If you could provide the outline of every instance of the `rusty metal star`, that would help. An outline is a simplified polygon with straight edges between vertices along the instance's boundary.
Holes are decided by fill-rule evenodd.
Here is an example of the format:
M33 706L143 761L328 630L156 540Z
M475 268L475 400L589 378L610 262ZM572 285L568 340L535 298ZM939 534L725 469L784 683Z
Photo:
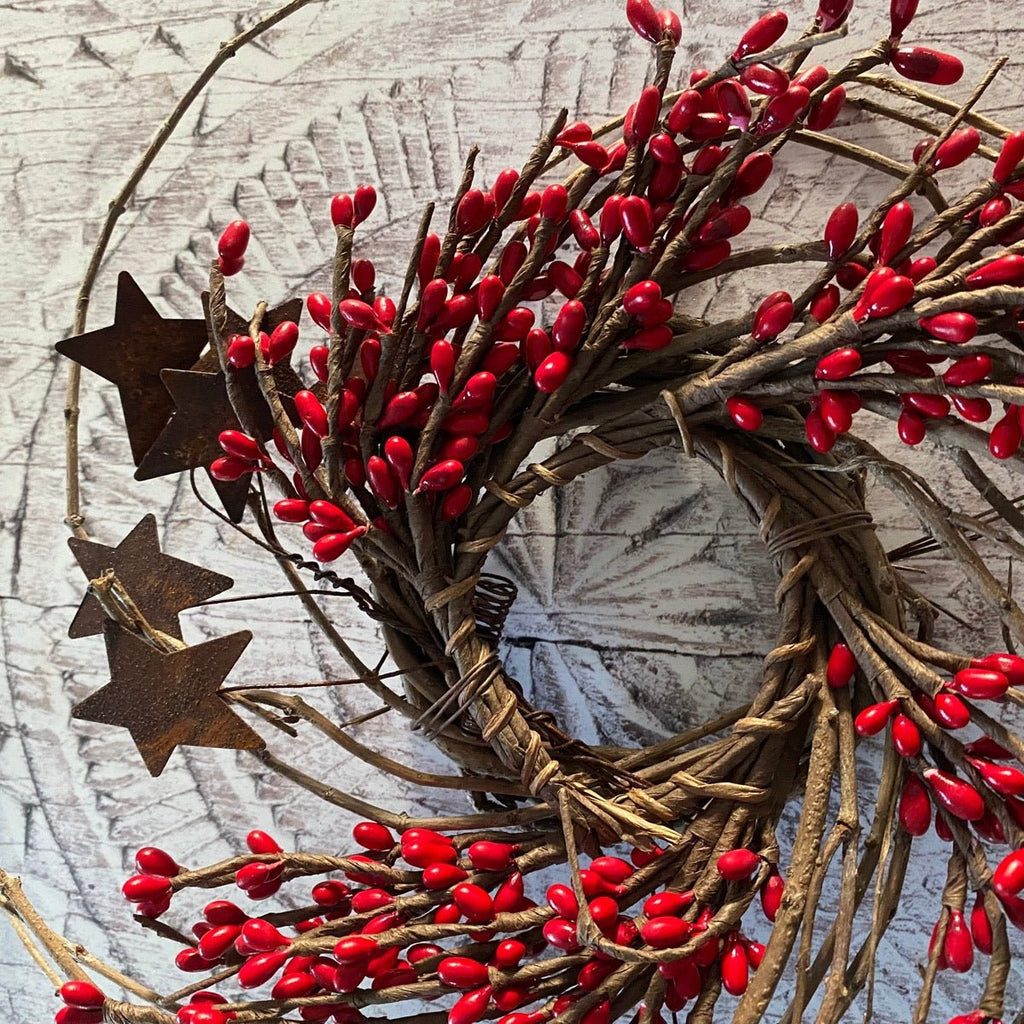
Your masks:
M123 271L118 277L115 317L112 325L61 341L56 346L57 351L115 384L119 392L133 459L137 466L163 429L173 410L173 402L160 378L160 371L167 368L188 369L194 365L209 340L205 320L164 319L156 310L129 273Z
M262 738L231 710L217 691L253 636L244 631L166 654L111 620L107 620L104 630L112 681L72 708L72 718L127 728L153 777L161 773L175 747L182 745L254 750L264 745Z
M136 470L135 478L140 481L199 468L207 469L213 461L224 454L218 442L220 431L241 429L227 393L224 373L166 369L160 375L174 403L174 412ZM237 481L220 481L210 478L231 521L240 522L245 510L251 475L246 474Z
M114 546L72 538L68 542L74 556L89 579L95 579L108 569L112 569L153 626L178 639L182 639L178 613L232 587L234 582L231 578L161 552L155 516L148 513L120 543ZM69 629L69 637L76 638L102 633L107 618L95 597L86 593Z

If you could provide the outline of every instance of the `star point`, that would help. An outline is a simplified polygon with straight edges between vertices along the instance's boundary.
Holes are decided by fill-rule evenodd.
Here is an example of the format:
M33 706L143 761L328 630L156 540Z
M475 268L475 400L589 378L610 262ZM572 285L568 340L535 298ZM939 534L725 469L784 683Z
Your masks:
M263 739L229 708L217 691L253 636L248 630L165 654L111 620L106 623L104 632L112 680L71 709L73 718L127 728L152 776L159 776L175 748L184 745L237 749L256 749L264 746Z
M152 626L178 639L182 636L177 614L231 588L235 584L231 578L161 552L155 516L148 513L115 547L71 537L67 543L87 578L94 579L111 568ZM87 592L69 628L69 637L77 638L103 633L106 616L96 598Z

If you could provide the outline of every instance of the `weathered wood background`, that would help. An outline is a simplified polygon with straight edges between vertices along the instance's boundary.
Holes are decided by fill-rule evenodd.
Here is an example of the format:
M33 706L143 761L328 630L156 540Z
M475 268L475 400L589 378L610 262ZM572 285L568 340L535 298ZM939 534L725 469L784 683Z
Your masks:
M161 779L149 779L125 732L69 720L71 705L106 681L101 639L66 640L66 630L84 585L65 547L62 406L65 371L51 348L70 328L74 295L108 203L154 130L221 41L259 12L239 4L197 0L17 0L0 4L0 169L2 284L0 542L5 576L0 613L6 685L0 693L0 865L24 875L27 892L58 929L161 989L179 984L165 945L136 931L118 891L137 846L155 842L188 863L208 862L238 849L248 828L267 828L291 848L340 850L351 821L257 767L251 757L197 748L177 752ZM110 321L116 270L129 267L166 315L197 316L206 262L222 224L241 214L255 229L245 276L229 283L237 309L322 287L333 238L325 202L332 192L372 181L384 198L359 240L392 288L402 270L421 205L451 195L469 145L481 143L483 179L521 160L542 126L564 103L574 117L601 119L631 103L650 68L644 48L627 29L617 0L329 0L305 10L227 65L157 161L120 224L89 310L92 327ZM772 636L772 574L751 529L713 476L666 453L600 473L529 511L495 562L518 579L522 595L508 626L509 664L542 703L585 739L642 739L680 728L749 694ZM234 576L237 595L277 589L281 583L238 537L210 522L182 482L133 483L115 389L87 376L83 393L82 441L85 521L97 540L114 544L150 509L158 512L165 549ZM186 615L186 637L196 641L245 625L257 634L231 681L324 679L345 671L291 602L270 601L216 607ZM751 238L814 237L834 203L876 194L884 184L809 153L783 160L774 183L756 202ZM875 1019L904 1021L935 914L942 870L927 863L923 842L904 909L881 953ZM973 79L998 53L1014 54L1020 37L1019 4L925 1L912 37L961 53ZM717 63L764 4L685 0L682 68ZM9 930L0 924L0 1015L11 1021L47 1021L55 1002ZM374 776L334 749L312 749L318 774L389 806L427 811L452 805L450 799ZM991 619L941 560L920 559L927 592L980 625ZM415 764L440 764L439 756L383 716L360 730L361 738ZM1019 124L1021 64L1010 64L982 106ZM943 979L933 1019L972 1009L981 978ZM372 628L338 600L329 609L356 647L372 658L381 645ZM859 0L852 33L858 44L884 35L885 0ZM848 112L842 132L905 156L908 136L878 131ZM751 281L749 292L705 290L695 307L755 301L787 280ZM886 539L908 540L918 528L880 498ZM342 718L369 710L363 693L341 689L329 701ZM948 631L966 649L984 644L981 627ZM940 460L924 451L914 456L934 480L945 472ZM813 15L813 2L789 4L794 25ZM875 771L868 758L861 780L869 788Z

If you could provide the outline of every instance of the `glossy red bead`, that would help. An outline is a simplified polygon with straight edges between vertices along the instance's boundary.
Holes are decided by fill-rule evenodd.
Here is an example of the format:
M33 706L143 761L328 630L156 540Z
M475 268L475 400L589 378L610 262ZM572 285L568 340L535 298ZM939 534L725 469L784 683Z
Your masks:
M965 282L969 288L984 288L1007 284L1012 285L1018 285L1024 283L1024 255L1013 253L998 257L967 275Z
M553 393L563 384L571 371L573 364L572 355L563 351L554 351L539 364L534 374L534 383L538 390L544 393Z
M966 821L976 821L985 814L985 805L983 799L974 787L952 775L938 769L930 768L924 771L923 775L937 803L952 815Z
M250 229L248 223L243 220L237 220L229 223L219 238L217 246L219 256L226 261L240 260L245 253L250 237Z
M1005 184L1015 172L1024 157L1024 132L1016 132L1011 134L1004 140L992 173L993 179L1000 184Z
M847 254L855 239L859 222L859 215L856 205L850 201L839 205L833 210L826 223L824 234L827 255L830 261L835 262Z
M920 731L914 722L904 714L898 714L892 719L891 735L895 749L902 756L908 758L918 757L922 748L922 739Z
M878 255L879 263L883 265L889 264L909 241L914 226L914 214L912 206L905 200L893 205L888 211L882 224Z
M641 926L640 933L644 943L655 949L662 949L683 946L690 934L692 927L689 923L676 916L662 916L649 919Z
M494 200L478 189L469 189L460 200L456 210L456 230L462 235L472 235L480 231L491 218L494 212Z
M815 380L840 381L846 379L862 367L862 358L858 350L851 348L840 348L832 351L821 358L817 364L814 373Z
M759 342L766 341L775 337L786 329L792 321L794 314L794 306L788 293L778 292L763 301L755 312L751 333L752 339Z
M902 76L910 80L935 85L954 85L963 75L963 64L959 59L952 55L926 47L910 47L894 50L890 57L893 68Z
M919 837L927 832L931 823L931 803L927 789L917 774L908 774L902 788L898 808L898 818L901 826L912 836Z
M101 1009L104 1002L104 996L101 990L92 982L84 980L71 980L61 985L59 992L60 997L66 1005L84 1009Z
M656 11L650 0L626 0L626 17L634 31L644 39L655 43L660 40L662 28Z
M899 39L911 22L916 14L919 0L890 0L890 34L892 39Z
M725 879L729 881L740 881L747 880L760 867L762 860L758 854L748 849L735 849L721 855L716 862L718 873Z
M947 312L924 318L918 319L918 326L937 339L954 344L964 344L970 341L976 335L978 327L977 320L972 314L964 312Z
M1022 437L1020 422L1015 408L1012 408L999 420L994 425L989 437L989 449L994 458L1001 460L1009 459L1015 455L1020 448Z
M1014 851L1004 857L993 874L992 884L999 898L1018 896L1024 888L1024 847Z
M968 699L984 699L993 700L998 699L1004 695L1009 685L1008 677L998 670L980 667L970 667L959 671L953 676L952 687Z
M896 699L867 706L857 715L854 721L855 730L861 737L868 737L876 735L885 729L899 705Z
M726 400L726 408L733 421L742 429L748 431L757 431L763 423L763 414L760 408L752 402L739 396L733 396Z
M517 844L512 844L483 840L471 844L466 851L471 862L477 870L486 871L503 871L509 867L515 854L519 848Z
M761 17L744 33L732 55L732 60L739 60L747 56L764 51L778 41L785 32L788 26L788 16L782 10L777 10Z
M981 140L979 132L974 127L966 127L953 132L950 137L940 144L931 159L931 168L936 171L955 167L970 157L979 147Z
M792 83L786 92L770 100L756 126L756 131L762 135L778 133L790 127L800 116L809 104L810 94L804 86Z
M806 116L806 126L810 131L823 132L832 126L845 104L847 94L844 86L840 85L829 91L818 103L812 106Z

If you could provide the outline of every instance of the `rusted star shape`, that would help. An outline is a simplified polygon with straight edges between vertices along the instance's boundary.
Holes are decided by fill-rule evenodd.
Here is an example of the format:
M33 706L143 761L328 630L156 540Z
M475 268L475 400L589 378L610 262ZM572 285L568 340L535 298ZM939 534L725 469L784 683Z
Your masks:
M233 587L231 578L161 552L154 514L147 514L119 544L113 546L72 538L68 542L74 556L89 579L95 579L108 569L113 569L118 579L151 625L178 639L182 639L178 613ZM108 620L98 601L88 593L83 600L69 628L69 637L76 638L99 634Z
M218 442L218 436L224 430L241 428L226 392L224 373L167 369L162 372L161 378L174 402L174 412L136 470L135 478L140 481L199 468L208 468L213 461L224 454ZM244 513L251 475L247 474L236 481L218 481L210 478L230 519L239 523Z
M72 709L73 718L127 728L153 777L161 773L175 747L184 745L239 749L254 749L264 746L261 737L230 709L217 690L253 636L246 630L167 654L112 621L107 621L104 631L112 680Z
M209 340L205 320L163 319L128 272L121 272L118 279L114 324L62 341L56 345L57 351L115 384L119 392L133 459L137 466L163 429L173 410L173 402L160 377L160 371L167 368L188 369L194 365Z

